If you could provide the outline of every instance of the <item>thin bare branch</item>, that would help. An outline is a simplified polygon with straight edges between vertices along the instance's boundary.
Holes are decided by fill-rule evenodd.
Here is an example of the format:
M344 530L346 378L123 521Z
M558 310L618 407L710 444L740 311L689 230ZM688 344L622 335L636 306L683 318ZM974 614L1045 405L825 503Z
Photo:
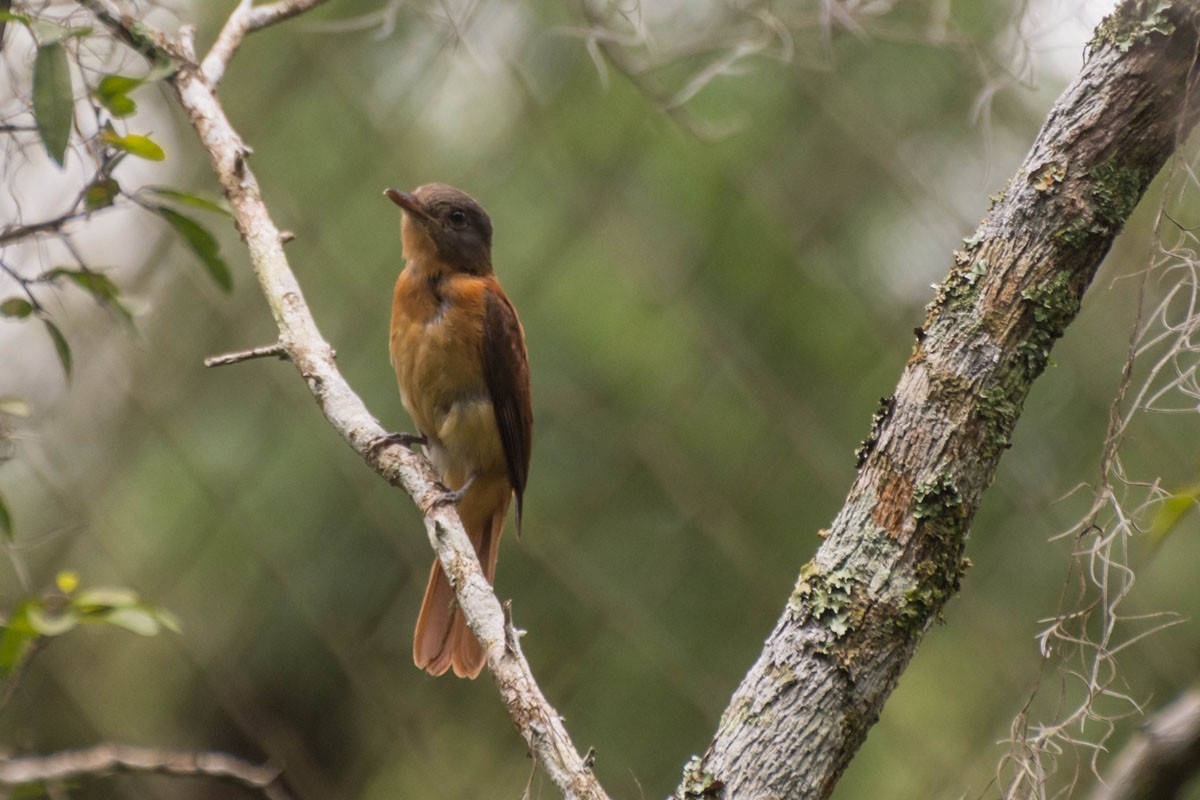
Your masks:
M303 13L327 1L325 0L283 0L256 7L252 5L252 0L242 0L226 21L216 40L203 60L201 69L206 80L213 88L219 83L230 61L245 38L249 34Z
M6 227L0 231L0 246L6 245L24 238L41 234L52 233L59 233L66 224L87 217L92 212L82 211L72 211L51 219L25 225L18 225Z
M248 350L208 357L204 359L204 366L209 367L215 367L228 365L265 357L275 357L286 361L289 357L287 351L281 344L276 343L271 345L263 346Z
M159 773L215 778L234 782L255 791L269 800L291 800L291 794L284 788L280 769L250 763L224 753L175 751L108 743L104 743L86 749L60 752L41 756L15 757L0 756L0 785L11 787L41 783L52 783L87 777L100 777L114 772Z
M1200 772L1200 688L1192 688L1153 716L1122 750L1105 780L1098 783L1087 800L1151 800L1174 797L1186 783Z

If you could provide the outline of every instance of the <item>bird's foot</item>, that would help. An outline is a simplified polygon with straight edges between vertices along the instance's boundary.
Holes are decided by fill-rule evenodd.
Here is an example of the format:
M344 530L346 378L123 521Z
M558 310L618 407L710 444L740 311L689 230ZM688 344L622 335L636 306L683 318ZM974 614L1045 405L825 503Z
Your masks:
M439 482L438 487L444 491L442 496L438 501L438 505L453 505L457 506L463 499L468 490L473 483L476 476L472 475L463 486L456 490L452 490Z
M412 449L418 445L427 445L427 437L417 434L401 432L387 434L377 439L370 444L368 448L368 455L373 458L377 454L380 449L389 445L396 444Z

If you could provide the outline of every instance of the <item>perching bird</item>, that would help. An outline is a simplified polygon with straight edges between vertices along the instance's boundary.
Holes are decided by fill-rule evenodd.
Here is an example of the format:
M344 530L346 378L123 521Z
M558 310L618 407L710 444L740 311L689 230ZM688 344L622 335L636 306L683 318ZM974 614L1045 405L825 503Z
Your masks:
M475 199L452 186L425 184L409 194L388 188L384 194L404 210L400 234L406 265L395 285L390 330L390 357L398 379L402 403L414 421L426 451L446 487L460 494L458 512L490 583L494 577L499 543L510 502L515 493L518 534L532 445L532 413L528 362L523 329L515 310L494 276L491 260L492 222ZM414 633L414 663L436 676L452 668L459 677L476 678L486 661L483 649L465 622L443 570L435 558Z

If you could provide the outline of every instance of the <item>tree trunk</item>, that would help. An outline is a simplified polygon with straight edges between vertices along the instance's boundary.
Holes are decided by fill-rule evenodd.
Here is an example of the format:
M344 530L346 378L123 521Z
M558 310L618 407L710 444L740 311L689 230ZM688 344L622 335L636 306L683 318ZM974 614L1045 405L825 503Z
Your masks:
M976 232L968 238L938 290L894 394L883 401L859 454L859 473L821 548L801 572L796 587L759 657L734 694L707 753L687 764L677 798L827 798L867 734L922 637L958 586L969 561L963 558L964 538L1003 453L1032 384L1046 366L1051 347L1078 312L1082 296L1113 241L1153 177L1196 122L1197 6L1192 2L1164 3L1126 0L1096 30L1083 71L1056 103L1028 156Z

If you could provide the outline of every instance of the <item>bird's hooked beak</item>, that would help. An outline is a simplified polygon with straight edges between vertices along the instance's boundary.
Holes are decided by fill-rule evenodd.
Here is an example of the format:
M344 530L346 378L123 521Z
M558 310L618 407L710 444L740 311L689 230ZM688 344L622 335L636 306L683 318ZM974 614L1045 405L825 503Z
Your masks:
M413 194L397 190L393 188L387 188L384 192L385 196L412 216L416 220L425 224L432 222L432 218Z

